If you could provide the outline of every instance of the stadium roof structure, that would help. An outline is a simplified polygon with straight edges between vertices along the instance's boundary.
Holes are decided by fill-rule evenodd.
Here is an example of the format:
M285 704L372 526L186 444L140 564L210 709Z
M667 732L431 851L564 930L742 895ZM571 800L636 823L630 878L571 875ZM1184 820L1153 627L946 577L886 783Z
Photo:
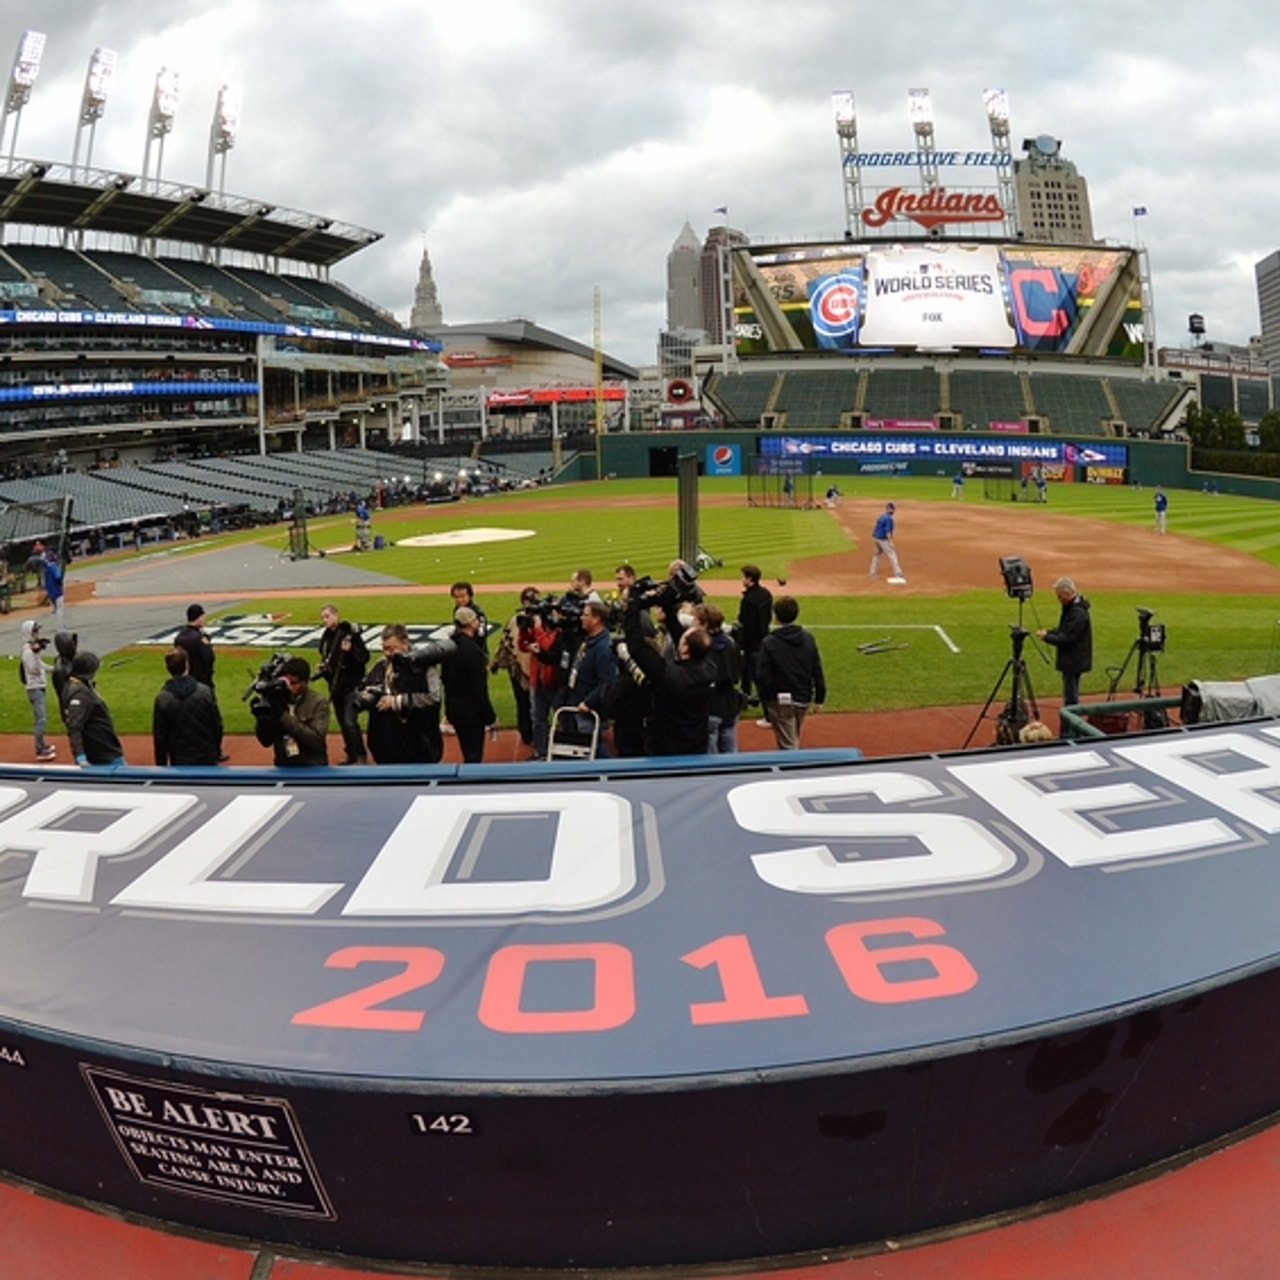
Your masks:
M78 169L42 161L11 159L0 162L0 227L30 225L67 231L124 235L140 241L161 240L291 260L326 269L382 238L382 233L266 202L173 183L150 183L144 188L138 175L102 170Z
M594 350L589 346L542 327L529 319L519 318L493 322L481 322L430 326L415 331L443 340L474 338L487 340L491 342L541 347L562 352L590 361L594 359ZM611 357L606 353L602 356L605 375L634 380L639 377L639 371L633 366Z

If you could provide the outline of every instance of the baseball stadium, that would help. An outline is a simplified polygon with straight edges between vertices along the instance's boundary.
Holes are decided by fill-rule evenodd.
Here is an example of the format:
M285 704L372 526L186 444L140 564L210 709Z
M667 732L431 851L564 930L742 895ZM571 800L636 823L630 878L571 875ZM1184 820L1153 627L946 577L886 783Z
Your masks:
M1085 236L1065 205L1020 203L1005 102L988 94L989 151L939 152L926 102L913 97L914 152L863 152L849 95L836 95L847 226L824 241L731 245L717 257L721 331L702 361L665 379L657 419L605 410L604 375L624 385L627 366L520 322L467 333L507 351L450 358L448 335L409 327L337 278L380 234L275 202L83 166L0 158L0 538L7 552L0 636L23 688L40 629L74 636L124 757L79 766L54 713L38 760L28 697L0 699L4 921L0 991L0 1272L209 1277L780 1274L814 1280L1265 1274L1274 1255L1280 1098L1266 1054L1280 1006L1277 694L1280 570L1275 480L1187 437L1190 405L1228 408L1257 428L1276 400L1269 378L1205 375L1158 357L1145 252ZM440 662L461 582L494 631L589 568L607 600L620 564L661 584L678 559L730 619L752 564L776 597L793 595L822 655L826 690L793 752L744 709L735 754L529 758L509 681L495 677L482 764L447 737L438 763L335 765L277 766L258 731L276 655L318 661L327 605L370 645L401 624L423 670ZM216 653L225 760L217 766L153 764L155 701L176 634L199 620ZM594 365L596 377L462 410L455 374L533 346ZM1070 706L1048 643L1068 577L1091 604L1093 662ZM872 576L873 530L891 509L899 573ZM26 33L8 100L21 99Z

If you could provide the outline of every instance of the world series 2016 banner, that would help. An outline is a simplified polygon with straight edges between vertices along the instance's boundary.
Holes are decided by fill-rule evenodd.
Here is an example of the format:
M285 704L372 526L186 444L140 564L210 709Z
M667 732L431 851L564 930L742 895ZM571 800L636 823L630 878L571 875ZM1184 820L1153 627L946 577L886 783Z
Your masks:
M790 350L869 352L1021 351L1138 360L1143 356L1142 306L1136 258L1131 250L996 243L917 242L870 246L842 244L737 249L733 256L736 348L744 356Z

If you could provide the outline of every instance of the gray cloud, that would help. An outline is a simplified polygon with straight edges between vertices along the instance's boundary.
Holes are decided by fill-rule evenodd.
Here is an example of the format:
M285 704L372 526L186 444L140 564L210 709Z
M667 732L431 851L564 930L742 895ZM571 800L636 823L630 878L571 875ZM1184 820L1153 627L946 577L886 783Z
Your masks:
M626 360L649 362L664 316L665 256L686 217L702 234L727 202L732 222L755 237L836 237L844 230L841 182L829 95L837 87L856 91L862 141L869 150L910 146L906 89L926 85L934 91L939 145L963 150L986 145L981 89L994 84L1009 90L1016 139L1051 132L1090 181L1097 232L1120 242L1132 238L1134 205L1150 209L1138 227L1150 250L1161 340L1177 340L1189 311L1204 312L1211 337L1242 341L1258 327L1252 264L1277 246L1266 144L1280 111L1280 17L1269 4L1244 0L1216 10L1182 0L986 3L927 0L892 7L860 0L712 0L617 6L579 0L480 0L450 8L406 0L165 0L47 0L39 5L0 0L0 59L28 26L48 33L47 61L21 124L19 153L68 161L87 56L100 43L121 54L117 79L94 145L94 164L139 170L152 83L161 64L178 68L184 81L178 122L165 148L165 177L203 182L208 123L219 84L230 80L244 87L242 139L227 163L228 190L378 229L386 238L339 268L342 280L406 317L425 236L449 320L527 316L586 342L591 334L591 288L602 288L607 349Z

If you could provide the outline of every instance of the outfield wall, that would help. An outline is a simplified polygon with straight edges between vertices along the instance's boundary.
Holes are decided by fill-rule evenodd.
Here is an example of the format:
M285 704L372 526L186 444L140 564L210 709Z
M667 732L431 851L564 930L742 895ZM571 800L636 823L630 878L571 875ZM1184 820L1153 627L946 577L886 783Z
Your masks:
M779 436L798 441L828 439L837 434L853 439L871 437L871 433L818 431L770 432L719 430L615 433L604 438L600 474L618 478L637 478L675 474L675 461L680 454L693 453L698 456L701 474L744 474L750 459L763 451L763 442ZM1120 446L1127 451L1130 480L1145 486L1161 484L1169 488L1200 490L1208 480L1222 492L1280 501L1280 480L1263 477L1210 473L1193 470L1190 465L1190 446L1184 443L1130 440L1111 442L1088 442L1099 447ZM955 466L932 456L894 460L894 474L925 476L950 475ZM826 476L869 475L865 458L822 456L814 461ZM1008 434L966 433L938 433L937 439L976 445L1009 446ZM566 469L560 479L595 479L595 458L580 454L576 469ZM1018 442L1051 445L1065 443L1067 436L1017 436ZM726 459L723 469L711 461L718 451ZM901 437L894 433L874 433L887 442Z

